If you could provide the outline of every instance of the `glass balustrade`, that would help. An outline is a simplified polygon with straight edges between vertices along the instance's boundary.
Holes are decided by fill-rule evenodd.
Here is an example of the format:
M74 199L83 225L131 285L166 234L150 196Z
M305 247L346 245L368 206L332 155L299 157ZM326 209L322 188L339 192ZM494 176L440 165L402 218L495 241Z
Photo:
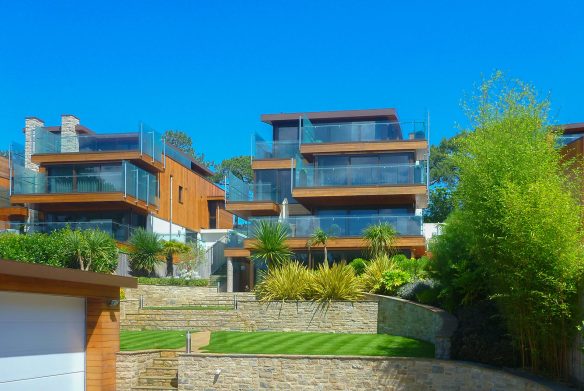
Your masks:
M415 140L427 140L427 134L425 122L355 122L324 124L313 124L304 118L301 133L301 140L302 144L318 143L340 143L363 142L390 141Z
M304 167L295 169L294 182L294 187L332 187L365 186L401 185L422 184L426 184L426 165L424 161L416 164L370 165L336 166L326 167Z
M128 241L134 229L135 228L128 225L118 223L112 220L105 219L103 220L98 220L78 222L48 222L26 223L20 223L12 222L9 224L9 228L4 229L4 231L17 233L50 233L54 231L69 228L73 230L79 230L96 229L107 233L116 240L122 242Z
M253 153L254 159L287 159L295 157L299 154L299 140L285 141L266 141L260 135L255 134L254 148Z
M120 192L132 196L149 204L158 205L158 185L156 176L128 162L123 161L119 172L104 172L93 174L85 174L61 176L52 176L27 170L21 174L15 174L13 181L13 194L56 194L79 193L97 193Z
M558 146L559 147L563 147L579 139L584 137L584 133L581 133L577 134L566 134L558 136L556 142Z
M274 185L267 183L248 183L243 181L230 172L227 175L227 188L226 197L228 202L241 202L264 201L271 201L278 202L280 193Z
M310 237L315 230L320 228L332 236L337 237L361 237L365 229L373 224L385 223L389 224L396 230L398 235L414 236L422 235L423 220L422 216L406 215L365 215L361 216L291 216L285 219L277 217L271 217L251 218L247 223L236 226L231 233L228 244L229 247L243 247L243 240L254 237L254 232L260 221L280 222L288 227L290 237Z

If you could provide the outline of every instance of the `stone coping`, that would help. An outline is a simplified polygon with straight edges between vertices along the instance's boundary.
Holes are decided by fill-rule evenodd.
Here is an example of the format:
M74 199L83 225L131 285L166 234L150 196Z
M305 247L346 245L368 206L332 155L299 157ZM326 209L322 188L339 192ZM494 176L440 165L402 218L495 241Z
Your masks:
M127 351L122 351L116 352L116 355L128 356L137 355L166 352L177 352L177 350L175 349L150 349L152 350L147 350ZM182 350L184 349L179 349Z
M373 301L377 302L381 299L389 299L406 304L412 305L437 313L445 313L450 314L449 312L441 308L423 304L393 296L388 296L370 293L366 293L366 296L371 296L375 298L367 301Z

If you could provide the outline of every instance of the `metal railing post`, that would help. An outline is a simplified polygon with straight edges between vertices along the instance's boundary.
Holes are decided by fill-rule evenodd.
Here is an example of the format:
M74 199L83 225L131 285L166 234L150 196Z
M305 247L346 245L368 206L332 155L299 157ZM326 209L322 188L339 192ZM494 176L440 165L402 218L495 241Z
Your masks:
M186 338L186 353L191 353L191 336L190 331L187 331Z
M143 124L144 123L140 122L140 154L142 157L143 153Z
M124 198L127 198L127 166L126 162L123 163L124 167Z
M143 309L144 307L144 299L143 295L140 295L139 306L140 309Z

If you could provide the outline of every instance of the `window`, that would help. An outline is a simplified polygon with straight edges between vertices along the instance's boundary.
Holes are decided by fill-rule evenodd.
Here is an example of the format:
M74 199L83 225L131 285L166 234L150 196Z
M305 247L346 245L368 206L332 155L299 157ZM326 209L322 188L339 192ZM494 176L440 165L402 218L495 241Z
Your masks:
M180 186L178 188L178 202L182 204L183 202L183 188L184 187Z

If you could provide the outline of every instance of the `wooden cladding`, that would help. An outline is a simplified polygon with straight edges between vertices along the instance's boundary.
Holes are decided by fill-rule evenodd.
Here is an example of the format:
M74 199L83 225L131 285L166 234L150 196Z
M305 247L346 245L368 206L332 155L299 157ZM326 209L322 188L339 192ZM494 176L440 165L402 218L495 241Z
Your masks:
M219 229L229 229L233 228L233 214L232 214L225 210L220 208L217 208L216 213L216 228Z
M385 152L411 151L422 150L427 150L428 146L428 142L425 140L405 140L401 141L358 142L336 143L325 143L303 144L300 147L301 154L310 157L316 154L339 154L362 153Z
M167 157L165 170L159 174L159 184L160 188L159 207L158 217L170 221L170 211L172 207L172 222L194 231L209 228L209 217L208 199L224 199L224 191L220 188L200 175L187 168ZM183 202L179 203L179 187L183 187ZM172 192L172 205L171 204L171 190ZM171 176L172 178L172 189L171 186Z
M144 202L128 195L125 198L123 193L119 192L112 192L110 193L54 193L32 194L19 194L11 196L11 203L16 204L28 203L31 204L54 204L59 205L68 204L91 203L121 203L131 207L139 211L145 212L149 211L155 213L159 208L155 205L148 205Z
M99 298L87 298L86 305L86 391L100 390L115 391L116 387L116 354L119 350L119 307L111 308L107 306L106 300ZM119 300L119 289L117 289L118 298Z
M250 201L248 202L228 202L226 205L226 210L243 217L256 216L277 216L280 212L280 205L275 203L271 201Z
M288 169L296 167L295 160L291 159L262 159L258 160L253 160L252 165L252 169L255 170L278 169Z

